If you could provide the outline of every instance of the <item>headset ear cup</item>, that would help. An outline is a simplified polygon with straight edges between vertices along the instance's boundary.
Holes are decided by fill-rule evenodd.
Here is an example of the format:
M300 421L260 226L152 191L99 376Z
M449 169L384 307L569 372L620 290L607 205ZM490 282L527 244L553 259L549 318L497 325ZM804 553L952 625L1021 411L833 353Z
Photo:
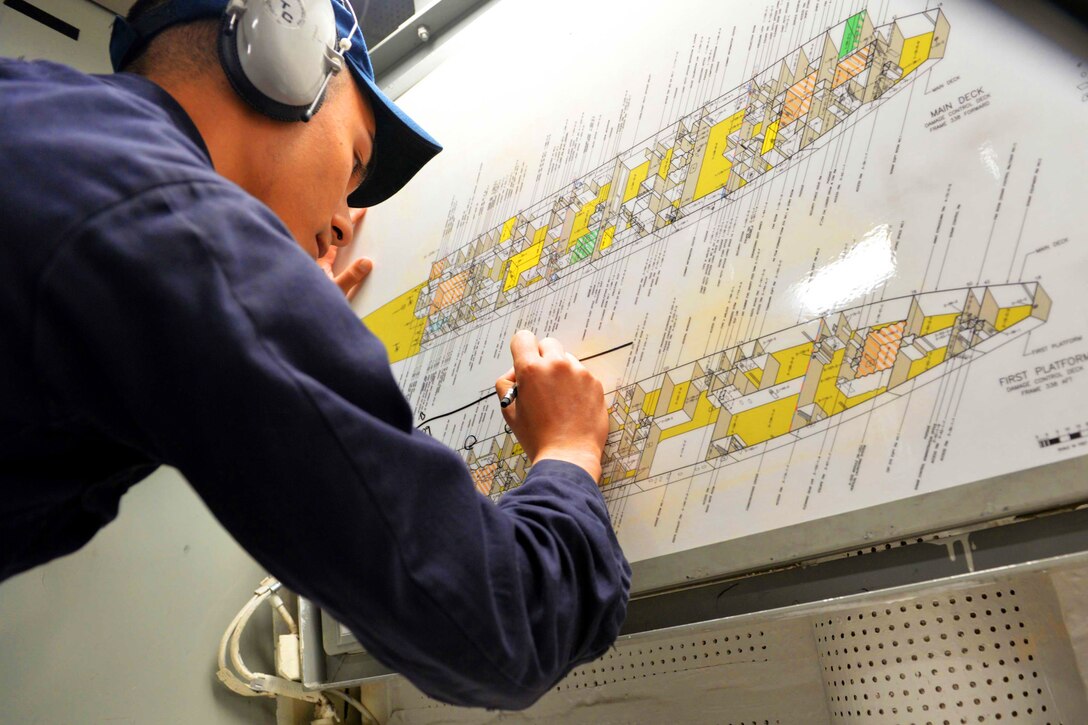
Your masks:
M224 15L220 25L217 41L217 49L221 66L230 84L239 97L258 112L276 120L290 122L308 120L305 115L309 105L293 106L278 102L260 90L250 79L246 72L238 51L237 30L231 31L230 15ZM322 106L327 93L327 89L318 101L315 112Z

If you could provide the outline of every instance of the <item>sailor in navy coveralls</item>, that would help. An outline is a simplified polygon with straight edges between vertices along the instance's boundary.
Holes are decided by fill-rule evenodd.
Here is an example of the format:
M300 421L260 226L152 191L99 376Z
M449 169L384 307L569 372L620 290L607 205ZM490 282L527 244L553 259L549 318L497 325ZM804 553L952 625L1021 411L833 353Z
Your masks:
M79 548L115 517L123 493L162 464L178 468L227 530L272 574L349 626L369 651L434 697L457 704L507 708L528 707L576 665L598 657L612 644L624 619L630 575L596 482L607 424L601 385L555 341L520 332L512 338L513 370L496 383L500 395L516 379L519 397L506 411L508 421L534 463L525 483L495 503L477 492L460 455L414 428L411 411L392 377L384 347L356 318L340 290L313 260L350 241L359 208L391 196L440 148L376 89L361 32L355 31L348 72L335 76L323 106L309 123L287 123L262 116L237 97L216 61L214 41L225 0L177 0L171 4L176 23L131 48L114 76L90 76L54 63L0 60L0 535L0 581ZM337 281L348 289L370 270L364 259ZM341 4L334 3L338 28L350 32Z

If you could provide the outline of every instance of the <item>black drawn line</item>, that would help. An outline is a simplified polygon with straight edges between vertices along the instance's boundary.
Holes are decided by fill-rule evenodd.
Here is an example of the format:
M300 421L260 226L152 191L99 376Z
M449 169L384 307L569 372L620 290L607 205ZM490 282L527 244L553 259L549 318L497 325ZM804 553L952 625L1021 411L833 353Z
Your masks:
M436 420L450 416L463 411L485 401L492 399L496 394L490 393L476 400L451 411L425 418L417 425L417 429L424 429L424 426ZM628 342L606 350L581 358L583 362L615 352L633 345L633 341Z

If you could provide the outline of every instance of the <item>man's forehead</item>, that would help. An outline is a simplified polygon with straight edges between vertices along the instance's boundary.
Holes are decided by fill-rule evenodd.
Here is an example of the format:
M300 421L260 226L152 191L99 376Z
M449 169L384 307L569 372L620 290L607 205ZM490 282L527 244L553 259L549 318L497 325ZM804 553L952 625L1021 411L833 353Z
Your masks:
M350 73L341 73L335 81L342 86L336 92L345 94L351 101L345 105L353 117L353 121L357 120L362 123L372 140L376 132L376 121L372 102L369 96L352 77Z

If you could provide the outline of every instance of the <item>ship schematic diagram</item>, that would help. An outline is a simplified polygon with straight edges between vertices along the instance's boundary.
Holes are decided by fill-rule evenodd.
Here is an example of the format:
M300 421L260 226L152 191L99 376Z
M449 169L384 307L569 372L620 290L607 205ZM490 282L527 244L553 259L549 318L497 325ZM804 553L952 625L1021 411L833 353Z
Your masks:
M1051 300L1039 283L1031 282L939 291L881 301L822 317L712 354L613 391L607 395L610 429L603 460L602 485L611 500L629 487L644 491L683 478L684 469L720 467L755 447L788 444L852 417L937 379L964 364L1045 323L1051 311ZM477 442L463 453L479 492L496 497L523 481L531 464L512 434L506 433Z
M661 131L475 238L471 243L434 262L428 278L362 319L383 342L393 363L410 358L453 332L465 332L573 276L635 251L641 242L659 239L716 209L720 203L819 147L821 139L871 110L944 56L951 28L943 12L937 9L898 18L875 28L867 11L859 12L795 50L736 89L706 103Z

